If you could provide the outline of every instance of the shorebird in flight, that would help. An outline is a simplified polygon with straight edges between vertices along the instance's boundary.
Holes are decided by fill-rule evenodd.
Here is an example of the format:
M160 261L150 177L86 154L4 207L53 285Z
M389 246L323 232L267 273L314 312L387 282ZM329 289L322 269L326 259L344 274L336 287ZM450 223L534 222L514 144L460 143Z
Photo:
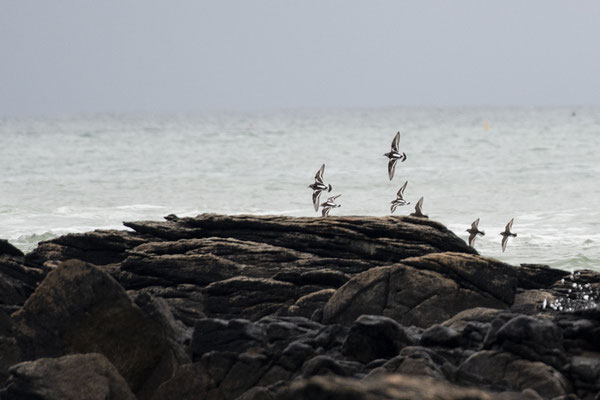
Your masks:
M480 218L478 218L471 224L471 228L466 230L470 234L468 240L469 246L473 248L474 241L477 235L485 235L485 232L478 229L478 225Z
M397 132L392 142L391 147L391 151L383 155L389 158L388 167L388 171L389 179L392 180L395 171L395 167L398 160L404 162L407 158L405 152L399 152L398 148L400 140L400 132Z
M504 253L509 237L514 237L518 236L515 234L510 231L512 227L514 219L513 217L508 223L506 226L504 231L500 233L499 234L503 236L502 241L502 250Z
M397 198L391 202L391 213L394 213L395 209L399 206L402 206L410 204L410 202L408 202L403 198L403 194L408 182L407 180L402 186L397 193Z
M422 196L417 203L415 207L415 212L410 214L410 216L424 218L428 218L428 216L423 214L422 210L422 206L424 198L423 196Z
M318 211L320 195L323 190L327 190L329 193L332 189L332 186L330 184L326 185L323 181L323 175L325 167L324 163L317 172L315 176L315 182L307 187L313 189L313 193L312 198L315 211Z
M328 216L331 209L334 208L341 207L341 205L335 203L336 199L342 195L340 194L328 198L327 201L319 205L324 208L322 208L322 214L323 218Z

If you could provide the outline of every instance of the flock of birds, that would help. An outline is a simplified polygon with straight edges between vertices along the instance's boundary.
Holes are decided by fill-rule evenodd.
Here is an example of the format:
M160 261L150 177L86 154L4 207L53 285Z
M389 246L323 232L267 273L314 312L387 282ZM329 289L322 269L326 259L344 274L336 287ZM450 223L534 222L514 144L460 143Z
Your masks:
M317 213L320 206L322 209L322 216L327 217L333 208L342 207L335 202L342 194L338 194L330 197L323 203L319 203L322 191L332 192L332 184L325 184L323 178L325 167L324 163L317 172L315 176L315 182L307 187L313 189L312 199L314 208ZM383 155L388 158L388 174L390 182L393 179L397 162L402 162L406 161L407 157L405 153L399 151L400 135L398 131L392 142L390 151ZM391 201L391 214L400 206L404 206L411 203L404 199L404 192L409 181L405 181L396 194L396 199ZM478 226L480 218L478 218L471 224L471 228L466 230L469 234L468 242L470 247L474 247L474 242L477 235L485 235L484 231L479 230ZM518 236L511 232L514 218L507 223L504 231L499 233L502 237L501 247L504 253L509 238ZM429 218L422 211L424 197L422 196L415 205L415 212L411 213L410 216L421 218Z

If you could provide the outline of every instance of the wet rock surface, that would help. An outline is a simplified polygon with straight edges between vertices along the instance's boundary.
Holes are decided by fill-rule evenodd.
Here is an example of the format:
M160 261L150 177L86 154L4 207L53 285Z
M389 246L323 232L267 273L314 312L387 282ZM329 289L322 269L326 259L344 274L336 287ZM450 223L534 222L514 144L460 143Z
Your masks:
M166 217L164 222L126 222L131 231L97 231L65 236L42 243L26 256L6 242L0 242L0 362L1 398L73 398L86 390L102 394L101 398L182 399L414 399L595 399L600 389L600 274L589 271L565 272L534 264L510 265L481 256L438 222L409 217L355 217L301 218L266 216L227 216L206 214L193 218Z

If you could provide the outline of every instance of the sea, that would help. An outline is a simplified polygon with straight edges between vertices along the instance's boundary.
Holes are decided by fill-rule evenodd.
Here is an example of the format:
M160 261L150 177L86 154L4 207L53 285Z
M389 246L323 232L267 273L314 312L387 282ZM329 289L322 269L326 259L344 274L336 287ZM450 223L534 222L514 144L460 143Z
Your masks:
M342 194L331 215L390 216L390 204L403 182L409 181L403 197L412 204L397 209L393 215L409 215L420 197L424 197L423 212L446 226L466 241L471 223L478 218L486 236L476 238L475 247L481 254L516 265L523 263L541 263L565 270L590 269L600 272L600 107L521 108L388 108L364 109L309 109L266 111L208 111L189 114L113 114L42 118L0 118L0 236L29 253L38 243L64 234L102 229L126 229L122 221L161 220L165 215L194 216L203 213L278 215L321 217L313 208L309 186L321 164L325 164L324 181L334 186L330 195ZM396 132L401 132L400 151L406 152L407 160L397 164L393 181L388 178L386 153ZM502 253L500 233L511 218L517 238L510 238L506 251Z

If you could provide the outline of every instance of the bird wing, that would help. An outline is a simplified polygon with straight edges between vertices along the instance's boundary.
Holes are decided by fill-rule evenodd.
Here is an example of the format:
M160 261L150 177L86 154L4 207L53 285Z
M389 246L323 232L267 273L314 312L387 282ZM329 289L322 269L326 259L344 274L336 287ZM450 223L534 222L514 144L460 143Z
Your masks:
M400 140L400 132L398 131L393 140L391 146L392 151L394 152L398 152L398 148Z
M397 197L399 198L403 198L403 195L404 191L406 188L408 181L405 181L405 182L402 186L397 193Z
M514 221L514 218L512 218L508 223L507 225L506 223L506 228L504 228L504 232L508 233L511 230L513 221Z
M475 230L478 230L478 225L480 218L478 218L472 223L471 228Z
M397 205L396 203L392 203L391 208L391 213L394 213L395 209L396 211Z
M323 183L323 175L325 167L325 164L322 164L322 165L318 171L317 172L315 176L315 180L320 183Z
M509 236L508 235L504 235L506 236L503 236L502 243L502 251L504 252L506 247Z
M415 207L415 211L420 214L422 214L422 206L424 198L423 196L422 196L417 203Z
M474 233L470 233L468 240L469 246L472 247L473 247L474 240L476 236L476 234Z
M392 180L394 175L396 162L397 162L397 159L390 159L389 163L388 164L388 171L389 179Z
M331 209L331 207L323 207L322 211L322 215L323 217L327 217L329 213L329 212Z
M318 211L319 203L321 192L320 190L316 190L318 191L314 191L312 197L313 204L315 211Z

